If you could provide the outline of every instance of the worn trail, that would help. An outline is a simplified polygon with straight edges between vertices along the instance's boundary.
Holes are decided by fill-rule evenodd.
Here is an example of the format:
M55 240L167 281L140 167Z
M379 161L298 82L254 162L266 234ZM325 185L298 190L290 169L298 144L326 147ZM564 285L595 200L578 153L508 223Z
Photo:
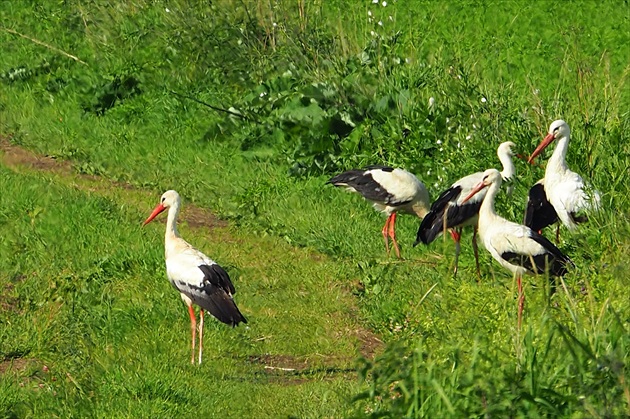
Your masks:
M357 355L372 358L382 345L381 340L360 322L356 300L350 291L351 287L329 273L332 262L325 257L310 250L294 248L279 239L271 237L252 237L233 227L207 209L187 203L184 207L181 218L187 236L197 237L196 242L210 241L223 244L222 254L240 270L246 281L266 280L267 272L289 269L293 272L284 275L293 277L300 282L300 268L312 271L321 267L327 286L337 294L339 299L339 313L326 313L330 318L323 333L339 341L339 347L355 347L353 355L346 350L337 354L333 353L321 354L261 353L257 355L231 355L258 369L274 380L284 377L290 383L308 380L312 375L323 371L329 374L349 374L352 370ZM10 142L9 138L0 138L0 164L19 174L50 177L54 183L79 190L83 192L109 198L138 216L138 225L161 191L147 191L125 183L114 181L101 177L78 173L71 162L37 154ZM0 360L0 373L27 368L29 362L12 359ZM253 312L254 316L273 318L274 314L272 309L258 308L259 312ZM10 299L0 300L0 310L9 310L12 305ZM275 339L272 333L257 337L257 343ZM247 296L242 290L238 295L239 303L247 307ZM264 255L264 249L278 249L271 255ZM319 298L326 298L330 291L323 289ZM305 289L304 294L312 298L313 289ZM285 258L274 264L274 255ZM301 318L292 318L293 322L301 322Z

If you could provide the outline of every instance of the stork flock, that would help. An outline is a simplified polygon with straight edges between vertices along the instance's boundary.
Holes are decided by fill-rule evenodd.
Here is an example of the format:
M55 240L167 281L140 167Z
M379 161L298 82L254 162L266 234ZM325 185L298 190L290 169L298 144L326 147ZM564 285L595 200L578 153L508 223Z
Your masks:
M524 296L521 279L524 274L563 276L574 262L541 234L542 229L559 221L571 230L575 230L576 224L586 220L582 212L595 209L599 206L599 195L586 193L583 179L567 167L565 159L570 137L570 128L564 120L557 120L552 123L546 136L529 158L529 163L554 141L558 143L547 165L544 178L535 184L530 191L523 225L502 218L495 211L495 199L504 181L511 181L515 175L515 167L512 161L514 142L504 142L498 147L497 154L504 170L490 169L463 177L454 183L431 204L427 188L416 176L402 169L383 166L373 166L348 171L332 177L328 183L360 194L387 217L382 232L386 253L390 253L390 240L397 257L401 258L400 247L396 239L395 225L397 213L414 214L422 220L414 246L421 242L427 245L447 230L455 241L455 274L457 270L462 227L472 226L477 273L480 277L476 235L480 236L483 245L497 262L516 276L518 291L518 323L520 327L524 302ZM208 311L221 322L233 326L247 322L234 300L235 289L227 272L218 264L181 238L177 229L177 219L181 206L181 198L175 190L169 190L163 194L158 204L142 225L147 224L164 211L168 210L165 238L165 256L167 277L188 308L191 324L191 363L202 363L204 313ZM200 307L200 316L197 322L193 304ZM197 329L199 341L198 356L196 352Z
M455 242L455 274L457 270L462 227L473 226L473 247L475 255L477 274L481 276L479 264L476 237L478 233L485 248L499 264L516 276L518 292L518 323L520 328L524 303L522 280L523 274L558 276L563 276L574 263L549 240L542 235L542 229L559 221L571 230L575 229L577 224L586 220L585 212L599 208L599 194L588 194L582 177L569 169L565 159L570 138L570 128L564 120L556 120L550 126L547 134L528 159L529 163L555 140L557 145L546 167L545 176L530 189L523 225L500 217L495 210L495 199L503 182L512 180L515 175L515 168L512 161L514 142L504 142L498 147L497 154L503 167L502 171L491 169L466 176L455 182L431 204L426 187L412 174L401 169L381 166L370 166L363 170L351 170L330 178L329 183L360 194L388 217L382 232L389 255L388 237L392 240L396 255L400 258L400 251L396 239L394 225L397 212L415 214L422 219L414 246L421 242L428 245L442 233L448 231Z

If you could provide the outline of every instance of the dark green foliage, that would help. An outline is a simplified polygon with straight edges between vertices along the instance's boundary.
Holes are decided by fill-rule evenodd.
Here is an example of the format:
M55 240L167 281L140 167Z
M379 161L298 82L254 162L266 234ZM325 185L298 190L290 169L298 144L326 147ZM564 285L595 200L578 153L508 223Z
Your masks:
M125 76L114 76L112 80L100 86L95 87L92 94L94 98L91 102L83 105L84 112L91 112L101 117L108 110L116 105L116 103L132 97L141 93L140 82L134 75L127 75Z
M342 417L350 407L350 394L356 394L354 415L360 417L620 417L628 414L628 351L630 220L630 132L627 48L630 44L626 2L480 2L260 1L71 2L3 2L0 19L11 32L0 29L0 139L72 164L68 178L0 171L0 369L25 357L54 367L54 375L31 366L13 375L0 375L0 416L126 416L249 416ZM331 174L370 164L386 164L411 170L426 184L433 199L457 178L497 165L497 144L511 139L525 158L540 141L552 119L564 118L573 130L567 163L602 194L602 208L574 233L562 228L559 249L576 262L549 298L547 277L527 277L523 331L516 330L515 282L482 250L482 279L476 283L469 231L464 233L458 278L452 276L453 245L448 237L412 249L419 220L401 215L396 228L405 261L386 260L380 231L384 220L362 199L324 184ZM164 277L160 232L139 229L144 212L130 199L135 186L156 195L174 187L189 201L231 221L237 238L216 231L213 218L200 230L181 227L229 270L250 328L208 330L213 362L196 371L177 361L188 359L186 314ZM506 218L521 222L528 188L544 175L544 169L518 160L513 196L498 195L497 211ZM377 359L361 361L362 387L341 367L325 365L341 357L354 357L365 329L376 332L387 348ZM288 353L325 364L306 373L276 376L250 360ZM87 177L101 176L117 182L98 192L77 192L73 183ZM543 166L551 151L547 151L535 162Z

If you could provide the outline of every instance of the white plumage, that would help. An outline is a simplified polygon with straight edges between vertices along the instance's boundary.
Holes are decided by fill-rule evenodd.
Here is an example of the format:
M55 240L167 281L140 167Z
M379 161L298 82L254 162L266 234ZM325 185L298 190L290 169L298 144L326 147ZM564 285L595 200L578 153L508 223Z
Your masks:
M548 161L545 172L545 177L530 190L525 219L525 224L537 230L541 229L554 223L558 220L568 228L573 231L579 222L585 221L586 218L578 216L579 212L599 208L599 194L595 191L590 197L585 191L585 185L581 176L569 169L566 163L566 155L570 139L570 130L568 124L562 120L556 120L550 125L548 133L529 158L529 163L555 140L557 144L551 157Z
M389 254L389 238L391 238L396 254L400 258L400 251L395 234L396 213L414 214L420 218L424 217L429 210L430 200L428 192L424 184L413 174L400 168L393 168L385 166L369 166L364 169L355 169L341 173L331 178L328 182L338 187L343 187L348 191L358 193L371 203L375 209L388 216L382 231L387 253Z
M208 311L219 320L224 323L234 326L248 322L238 309L233 299L234 287L226 271L215 262L180 237L176 225L181 203L180 196L176 191L170 190L163 194L160 202L142 225L147 224L163 211L168 209L168 215L165 236L165 257L168 280L179 291L183 301L187 305L191 321L192 347L192 353L191 362L194 363L195 355L196 327L196 318L192 304L200 305L199 337L199 364L202 360L204 310Z
M487 192L483 190L465 202L463 201L483 178L483 172L477 172L460 179L452 184L450 188L443 192L432 205L431 210L424 218L419 228L414 246L421 242L425 244L430 244L444 231L448 229L455 242L456 250L454 271L457 272L461 233L462 226L475 226L473 234L473 244L478 274L479 270L476 239L476 227L479 209ZM505 180L511 180L515 173L515 168L512 158L514 154L511 148L516 146L513 142L504 142L497 148L497 155L503 167L501 175Z
M516 276L519 290L519 327L524 299L521 280L523 274L548 274L554 276L561 276L565 274L568 266L572 265L572 261L547 239L530 228L507 220L501 217L495 212L494 203L502 181L501 174L495 169L488 169L483 174L482 180L469 194L464 200L465 202L487 188L487 194L479 211L478 229L480 238L484 246L498 263Z

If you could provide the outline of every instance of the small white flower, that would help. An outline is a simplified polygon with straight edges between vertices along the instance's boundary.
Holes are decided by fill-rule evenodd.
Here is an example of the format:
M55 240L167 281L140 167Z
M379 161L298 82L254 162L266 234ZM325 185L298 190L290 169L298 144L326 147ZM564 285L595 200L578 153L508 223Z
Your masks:
M442 141L438 139L436 142L436 144L440 145L441 143L442 145Z
M435 103L435 99L434 97L430 97L429 100L429 108L433 108Z
M427 172L427 176L428 176L432 173L431 172L430 168Z
M165 12L168 13L170 13L170 9L166 8L165 7Z
M466 138L466 140L470 140L472 137L472 135L467 135Z
M261 92L260 95L261 98L265 96L267 93L265 92Z
M379 0L372 0L372 3L375 4L379 3Z
M370 31L371 36L375 36L377 34L373 31Z
M446 119L446 123L449 123L450 119L450 118L447 117Z
M539 89L535 89L534 92L535 95L537 95L541 92L540 91Z
M458 149L461 148L461 145L459 141L457 144L457 147Z
M383 26L383 22L381 21L379 21L378 24L379 26Z
M273 27L277 27L277 23L275 22L273 22L272 25Z
M442 152L443 150L442 146L441 148L440 146L439 151Z
M486 103L487 101L488 100L484 97L482 97L481 100L482 103Z
M386 7L387 6L387 2L385 1L384 1L381 3L383 7Z
M476 125L474 124L472 125L473 129L477 129Z
M372 12L368 10L368 16L372 16Z
M393 17L391 16L392 15L388 16L388 19L391 21L393 21Z
M409 58L405 58L405 63L409 64L411 61L411 59Z
M438 188L439 186L440 185L436 182L434 185L434 188Z

